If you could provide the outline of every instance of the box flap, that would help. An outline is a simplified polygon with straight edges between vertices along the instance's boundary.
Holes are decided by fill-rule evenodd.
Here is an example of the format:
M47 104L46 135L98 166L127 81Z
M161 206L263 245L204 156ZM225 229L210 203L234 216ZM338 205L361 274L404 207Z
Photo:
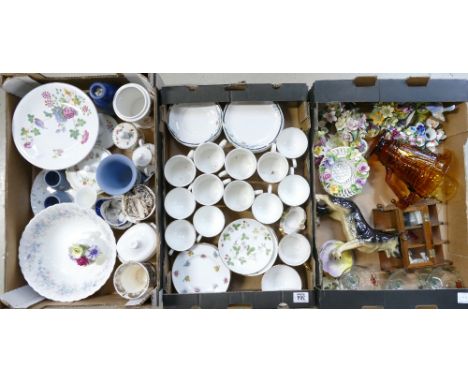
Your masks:
M380 102L466 102L468 99L468 80L460 79L431 79L423 81L417 81L423 78L411 78L407 80L403 79L396 79L380 80Z
M15 289L0 295L0 302L8 307L13 308L27 308L32 306L46 299L34 291L30 286L27 285L22 287Z
M302 83L276 84L254 84L236 83L238 84L216 85L195 85L162 87L161 92L161 99L163 105L183 103L211 102L230 102L253 101L274 101L278 102L299 101L307 101L307 85Z
M379 89L381 80L376 80L371 81L337 80L321 80L315 82L309 94L309 99L314 102L320 103L337 102L378 102L380 98L380 91Z

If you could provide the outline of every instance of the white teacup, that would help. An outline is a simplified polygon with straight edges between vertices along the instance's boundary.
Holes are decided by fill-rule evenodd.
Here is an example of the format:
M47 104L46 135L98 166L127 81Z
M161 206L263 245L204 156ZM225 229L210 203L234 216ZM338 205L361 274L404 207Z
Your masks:
M191 151L187 156L181 155L176 155L170 158L166 163L164 169L164 175L168 183L175 187L184 187L190 184L194 180L196 173L196 168L191 158L193 152Z
M200 235L197 239L197 241L200 241L201 237L207 237L209 238L214 237L220 234L224 228L225 224L225 217L221 210L217 207L213 206L203 206L196 211L193 218L193 224L196 230Z
M219 174L219 176L225 176L227 173L231 177L237 180L245 180L251 177L255 172L257 168L257 161L255 155L249 150L242 148L236 148L228 153L225 160L225 171Z
M199 145L195 151L194 156L194 163L198 170L204 173L210 174L215 173L219 171L223 168L225 160L225 154L223 148L228 141L224 140L218 144L211 142L207 142Z
M282 180L278 186L278 194L281 199L286 205L293 206L297 206L301 205L306 202L309 197L310 193L310 186L306 179L299 175L294 174L294 168L291 168L291 173Z
M195 244L196 240L196 232L194 227L189 221L185 220L175 220L168 225L165 232L165 240L168 246L173 250L181 252L189 249Z
M279 134L276 142L278 151L282 154L287 158L294 159L301 157L307 150L308 144L308 140L307 135L300 129L295 127L291 127L283 130Z
M266 153L261 156L258 162L257 167L257 171L261 179L268 183L272 184L277 183L281 181L285 178L288 173L288 169L289 167L287 159L283 155L276 151L276 145L273 145L271 151Z
M264 224L273 224L281 218L283 211L283 204L280 199L277 195L272 193L272 188L270 184L267 193L263 193L257 196L252 206L252 212L256 220Z
M260 190L254 191L253 187L245 181L237 180L227 185L224 194L224 202L228 208L233 211L240 212L244 211L250 208L254 202L255 196L260 194L264 191Z
M285 213L282 218L280 222L280 230L285 234L289 234L296 233L304 229L306 220L306 214L305 210L301 207L292 207L287 211Z
M175 219L186 219L194 212L196 205L195 199L193 193L185 188L178 187L173 189L169 191L165 198L164 205L165 210L168 215Z
M309 240L302 234L295 233L293 234L287 235L282 238L279 244L279 256L282 261L286 264L292 266L298 266L304 263L309 259L311 252L311 246Z
M202 174L196 178L194 182L190 185L189 190L192 190L196 201L200 204L205 205L213 205L217 203L222 199L224 192L224 186L232 180L228 179L221 180L218 176L211 174Z

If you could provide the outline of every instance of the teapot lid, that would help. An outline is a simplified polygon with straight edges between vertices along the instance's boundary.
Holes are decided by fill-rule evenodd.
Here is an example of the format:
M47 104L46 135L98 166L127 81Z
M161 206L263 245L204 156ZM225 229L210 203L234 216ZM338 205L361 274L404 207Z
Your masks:
M155 228L153 228L152 224L144 223L139 223L128 229L117 242L117 250L119 259L123 262L135 261L136 262L141 262L149 260L155 253L158 245L158 240Z

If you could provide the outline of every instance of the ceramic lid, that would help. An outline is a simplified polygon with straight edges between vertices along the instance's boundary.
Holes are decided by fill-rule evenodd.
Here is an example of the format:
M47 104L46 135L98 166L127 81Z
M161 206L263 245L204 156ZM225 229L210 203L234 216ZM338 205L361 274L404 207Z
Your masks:
M131 123L126 122L118 124L114 129L112 134L114 143L118 148L123 149L128 149L134 147L137 143L139 138L139 134L137 128Z
M158 238L156 232L156 227L154 224L140 223L126 230L117 243L117 250L119 259L123 262L127 262L131 261L138 262L148 261L155 253L158 245Z

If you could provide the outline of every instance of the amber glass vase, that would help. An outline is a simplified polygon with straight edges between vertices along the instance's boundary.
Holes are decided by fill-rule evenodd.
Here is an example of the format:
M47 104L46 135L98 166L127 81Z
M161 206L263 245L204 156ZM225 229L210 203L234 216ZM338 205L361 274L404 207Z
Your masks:
M456 182L450 178L447 174L451 161L452 157L451 153L436 154L426 150L422 150L418 148L402 142L394 140L386 140L382 135L378 141L373 152L375 153L380 161L386 168L386 181L398 197L397 206L400 208L405 208L423 198L435 198L441 201L444 201L452 197L456 189Z

